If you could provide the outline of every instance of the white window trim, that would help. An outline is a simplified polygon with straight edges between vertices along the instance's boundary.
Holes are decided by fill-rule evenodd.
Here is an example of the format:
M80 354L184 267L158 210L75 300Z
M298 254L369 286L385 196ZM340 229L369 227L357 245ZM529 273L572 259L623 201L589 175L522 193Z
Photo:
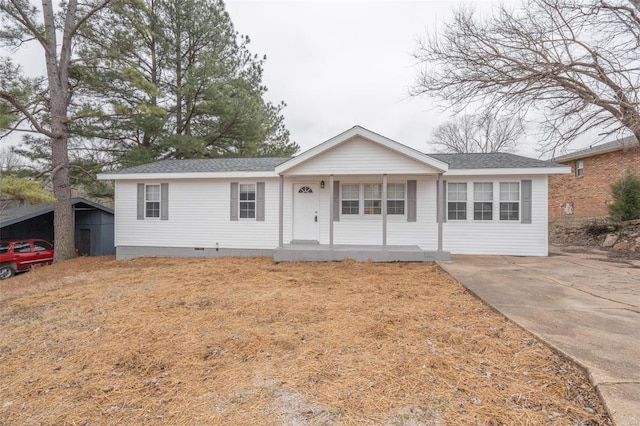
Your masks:
M382 194L382 183L361 183L360 186L360 196L362 209L361 210L363 217L381 217L383 209L382 203L383 199ZM365 210L366 206L365 205L366 201L380 201L380 213L366 213ZM365 195L366 190L365 189L366 186L378 186L380 189L380 198L366 198Z
M397 218L406 220L407 210L407 184L399 182L387 182L387 219L395 219ZM403 214L393 214L389 213L388 201L403 201ZM390 198L388 189L389 185L401 185L403 188L403 199L395 198Z
M583 160L579 159L581 160L576 160L575 167L575 176L578 177L583 177L584 175L584 164Z
M257 211L257 182L238 182L238 221L256 221ZM242 186L253 185L254 200L242 200L241 193L242 195ZM254 206L253 213L253 217L242 217L242 210L241 206L243 202L243 203L252 202Z
M470 187L469 182L447 182L447 187L445 188L446 196L445 214L448 221L460 223L469 221L470 214L469 203L469 189ZM449 191L448 189L450 184L466 184L466 197L464 201L457 201L459 200L451 201L449 199ZM464 203L466 207L465 215L465 219L453 219L449 218L449 202L454 203Z
M364 214L364 187L367 185L378 185L382 188L383 182L348 182L340 181L340 196L339 200L340 206L340 220L381 220L383 215L381 214ZM342 208L342 201L355 201L355 199L343 199L343 185L357 185L359 195L358 200L359 210L359 214L344 214ZM404 214L391 214L387 213L387 221L406 221L407 215L407 190L408 192L406 181L391 181L386 183L387 185L394 184L403 185L404 189ZM392 200L387 197L387 201ZM380 199L382 201L382 192ZM401 199L392 199L396 201ZM381 204L381 212L382 210L382 203Z
M500 181L498 184L498 201L497 218L499 222L504 223L520 223L522 216L522 186L520 181ZM503 201L500 196L501 194L500 185L504 183L514 184L518 184L518 201ZM507 203L518 203L518 215L517 219L501 219L500 216L501 211L500 207L502 202Z
M145 184L144 195L144 220L160 220L162 213L161 208L162 210L162 193L161 184ZM149 201L147 197L148 193L146 189L150 187L157 187L158 201ZM149 216L148 211L147 204L152 202L158 204L158 216Z
M471 216L470 220L474 222L483 223L490 223L496 221L496 205L495 198L496 200L495 191L496 184L492 181L481 181L479 182L472 182L472 189L471 189L473 197L471 203ZM476 201L475 194L475 184L491 184L492 192L491 190L492 197L491 201ZM491 215L491 219L475 219L475 203L491 203L492 207ZM469 217L469 214L466 215Z

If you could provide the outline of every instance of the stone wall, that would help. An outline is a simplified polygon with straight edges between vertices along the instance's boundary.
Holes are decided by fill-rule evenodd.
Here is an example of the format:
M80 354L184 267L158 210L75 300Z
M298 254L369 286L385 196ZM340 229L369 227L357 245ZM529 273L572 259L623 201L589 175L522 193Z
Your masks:
M572 167L571 175L549 175L549 220L573 220L590 217L599 217L608 215L607 203L612 201L610 185L622 176L628 168L633 168L640 175L640 147L635 146L611 152L583 158L584 174L578 177L574 174L577 160L558 162Z

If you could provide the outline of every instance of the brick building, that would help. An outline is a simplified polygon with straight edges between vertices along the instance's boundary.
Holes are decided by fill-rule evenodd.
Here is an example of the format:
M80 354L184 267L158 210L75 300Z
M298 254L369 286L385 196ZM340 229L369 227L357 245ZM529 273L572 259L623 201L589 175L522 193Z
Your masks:
M553 162L571 166L572 174L549 176L549 221L563 218L581 218L603 216L608 214L607 204L612 201L610 185L625 174L627 169L632 168L640 174L640 147L634 136L598 145L569 154L554 158Z

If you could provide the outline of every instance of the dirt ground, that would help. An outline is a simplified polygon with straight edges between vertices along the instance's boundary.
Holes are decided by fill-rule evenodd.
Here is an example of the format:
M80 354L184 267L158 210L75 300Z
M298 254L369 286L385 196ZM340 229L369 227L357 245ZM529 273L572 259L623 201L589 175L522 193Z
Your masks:
M122 261L106 258L81 258L38 269L0 283L0 425L68 424L73 425L207 424L320 425L342 424L411 425L608 425L612 424L584 373L473 297L435 264L333 262L329 263L274 263L267 258L185 259L141 259Z

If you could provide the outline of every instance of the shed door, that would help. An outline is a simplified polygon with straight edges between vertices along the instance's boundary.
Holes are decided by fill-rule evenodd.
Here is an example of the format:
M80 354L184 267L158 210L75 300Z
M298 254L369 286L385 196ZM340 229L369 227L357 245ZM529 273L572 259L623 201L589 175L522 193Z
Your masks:
M319 193L317 184L294 184L294 198L293 227L293 240L319 241Z

